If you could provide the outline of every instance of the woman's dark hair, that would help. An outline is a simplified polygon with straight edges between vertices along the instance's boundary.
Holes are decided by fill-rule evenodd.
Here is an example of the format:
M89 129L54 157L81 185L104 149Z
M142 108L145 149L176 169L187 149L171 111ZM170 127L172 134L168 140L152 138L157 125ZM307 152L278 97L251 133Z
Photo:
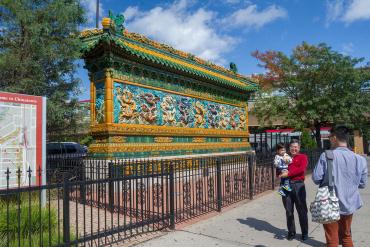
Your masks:
M300 144L300 143L298 139L291 139L290 144L290 145L295 144L301 145Z
M283 143L280 143L276 144L276 151L280 151L278 150L285 148L285 144Z
M348 142L350 133L350 129L345 126L339 126L332 128L330 132L331 134L332 135L336 137L338 141L343 142Z

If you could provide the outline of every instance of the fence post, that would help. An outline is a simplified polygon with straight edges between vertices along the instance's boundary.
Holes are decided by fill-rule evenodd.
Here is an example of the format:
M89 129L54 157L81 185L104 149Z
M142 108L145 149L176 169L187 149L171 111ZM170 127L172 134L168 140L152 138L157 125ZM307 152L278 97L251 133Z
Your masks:
M274 190L275 188L275 180L276 176L275 173L275 169L274 162L271 162L271 174L272 178L271 176L272 185L271 189Z
M175 188L174 181L174 165L171 161L170 166L169 182L170 190L170 229L174 230L175 228L175 195L174 186Z
M66 246L70 246L70 222L69 218L70 216L69 211L70 191L69 178L65 174L63 184L63 241L65 245Z
M221 164L220 157L218 157L216 163L216 167L217 185L217 211L220 212L221 212L222 206L222 185L221 183L222 179L221 168Z
M80 165L80 172L81 176L80 183L81 181L80 188L80 192L81 202L82 204L86 204L86 172L85 159L82 159Z
M109 169L108 176L109 181L108 184L108 201L109 205L108 206L110 211L113 212L114 210L114 184L113 177L114 179L113 168L114 168L113 163L111 160L109 163L108 161L108 171Z
M251 201L253 199L254 191L254 172L253 174L254 166L254 160L255 154L252 153L247 156L248 167L249 173L249 197Z

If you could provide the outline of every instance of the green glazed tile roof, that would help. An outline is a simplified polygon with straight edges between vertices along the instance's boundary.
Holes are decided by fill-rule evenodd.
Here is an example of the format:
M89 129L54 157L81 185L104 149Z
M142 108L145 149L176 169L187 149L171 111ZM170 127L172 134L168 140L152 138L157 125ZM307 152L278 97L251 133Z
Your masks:
M87 54L93 50L99 43L104 43L117 46L123 51L144 60L150 61L161 65L167 67L213 81L222 86L230 86L243 91L255 91L258 89L258 85L249 78L242 76L217 65L211 64L181 51L176 50L168 46L157 43L142 36L135 34L126 32L124 36L113 34L97 29L83 31L80 35L84 45L82 49L83 54Z

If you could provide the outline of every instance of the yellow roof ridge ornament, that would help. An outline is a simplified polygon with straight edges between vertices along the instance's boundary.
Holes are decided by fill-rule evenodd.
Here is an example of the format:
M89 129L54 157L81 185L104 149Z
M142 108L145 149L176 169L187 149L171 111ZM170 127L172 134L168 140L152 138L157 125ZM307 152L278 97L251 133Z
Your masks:
M122 35L125 29L124 26L125 18L123 14L119 14L115 15L110 9L109 12L108 17L105 17L103 18L101 24L102 22L103 29L104 31L108 31L120 34Z

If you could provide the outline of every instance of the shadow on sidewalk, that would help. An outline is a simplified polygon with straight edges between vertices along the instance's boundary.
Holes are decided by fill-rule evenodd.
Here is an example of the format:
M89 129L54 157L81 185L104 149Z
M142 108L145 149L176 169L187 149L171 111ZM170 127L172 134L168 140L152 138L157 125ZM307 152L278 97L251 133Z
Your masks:
M241 225L242 224L243 224L255 229L255 230L268 232L274 234L274 239L283 240L285 240L288 232L284 229L282 229L278 228L263 220L256 219L256 218L249 217L245 219L237 219ZM316 247L325 245L324 244L324 243L320 241L318 241L309 237L309 239L304 242L305 245L310 246ZM297 235L296 238L298 240L300 239L301 235ZM257 245L262 247L264 245Z
M276 227L265 221L254 218L249 217L245 219L237 219L239 222L240 223L248 226L257 230L258 231L265 231L274 234L274 238L277 239L282 240L286 238L287 232L285 229L281 229Z

